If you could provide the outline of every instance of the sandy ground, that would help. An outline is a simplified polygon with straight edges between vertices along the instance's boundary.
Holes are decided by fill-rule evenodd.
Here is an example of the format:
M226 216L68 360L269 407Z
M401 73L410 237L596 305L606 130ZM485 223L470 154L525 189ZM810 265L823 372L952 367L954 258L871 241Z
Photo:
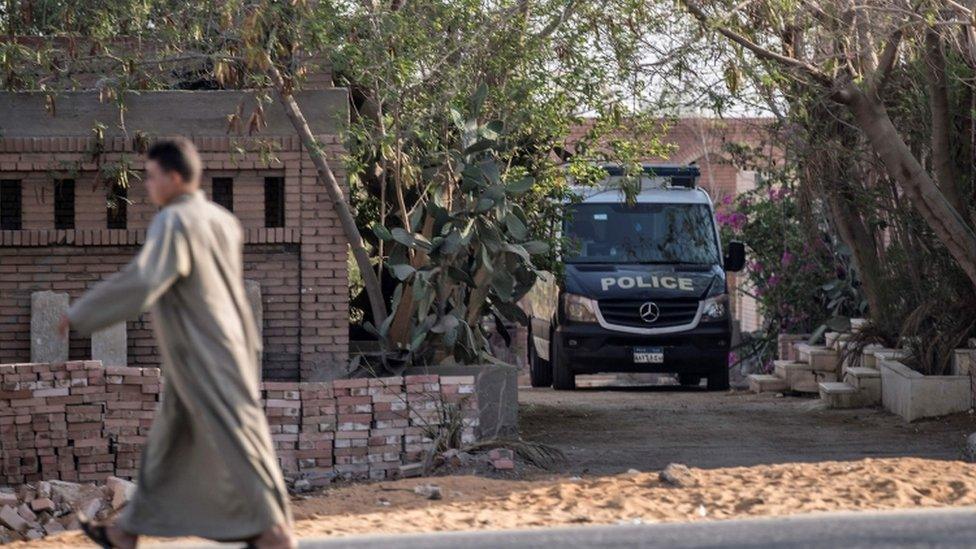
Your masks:
M820 511L910 508L976 505L976 466L959 461L964 436L976 429L976 417L963 415L911 424L877 410L828 411L819 409L815 400L657 388L589 389L566 394L547 390L522 390L521 425L526 438L560 447L568 459L551 472L528 471L516 479L492 479L469 476L452 476L339 486L294 502L297 532L304 537L361 534L545 527L549 526L722 519L751 516L774 516ZM659 481L657 472L673 461L693 467L690 484L679 488ZM81 545L84 539L77 533L68 533L36 542L10 545L35 548ZM415 494L413 486L430 483L440 486L444 499L433 502Z
M775 516L819 511L941 507L976 505L976 466L962 462L908 458L886 458L844 462L794 463L713 469L692 469L690 485L678 488L661 481L656 473L638 472L588 478L554 478L520 481L458 476L353 485L331 489L322 494L295 502L297 532L303 537L346 535L364 533L397 533L460 530L528 528L567 525L713 520L752 516ZM83 538L78 533L68 533L29 544L15 544L11 547L57 547L83 544ZM413 493L413 485L435 482L444 492L444 499L433 502Z

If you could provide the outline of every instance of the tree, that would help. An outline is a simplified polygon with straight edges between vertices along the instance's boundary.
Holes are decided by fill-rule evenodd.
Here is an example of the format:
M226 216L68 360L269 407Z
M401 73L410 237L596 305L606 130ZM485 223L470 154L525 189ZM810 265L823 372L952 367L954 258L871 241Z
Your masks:
M719 1L706 3L693 0L680 1L705 29L723 36L738 52L747 53L767 69L773 81L780 84L793 77L807 91L825 96L848 113L891 179L896 182L928 226L976 286L976 238L953 167L949 115L945 88L947 75L943 49L952 43L971 60L972 34L969 24L973 11L957 3L889 1L873 1L857 4L838 1L808 2L754 2L746 4ZM904 59L917 54L929 68L932 175L901 135L886 107L885 98L894 73L905 68ZM855 227L845 227L850 242L857 244L861 232ZM870 271L871 258L862 253L858 263L862 271ZM866 246L854 246L862 252Z
M56 0L5 3L0 9L0 25L5 34L58 39L2 42L0 84L7 89L41 89L51 92L89 85L100 87L104 97L123 101L127 91L181 87L253 89L261 105L275 98L282 104L332 197L367 291L373 331L395 351L434 357L449 315L465 330L479 335L484 314L513 321L518 315L512 305L524 292L534 266L529 255L544 254L545 247L527 237L551 225L552 201L564 198L565 176L559 165L569 159L577 165L614 155L633 160L641 149L661 149L652 124L616 134L609 148L587 147L624 128L626 118L637 121L647 109L632 88L641 60L638 42L653 22L628 0L549 0L373 2L334 0L286 3L266 0L186 3L173 0L93 2L81 7ZM349 88L354 119L344 133L349 145L353 196L344 197L293 96L307 75L323 62L330 64L337 83ZM436 254L444 264L431 266L439 237L452 238L445 214L474 224L478 238L465 244L468 254ZM451 344L439 354L470 362L484 358L485 337L471 337L464 351ZM602 120L573 148L566 145L567 134L585 113ZM399 280L390 317L380 278L385 275ZM437 278L437 305L432 314L427 299L432 277ZM248 117L247 126L260 134L261 108ZM458 274L460 258L471 259L469 280ZM535 182L511 199L524 180Z

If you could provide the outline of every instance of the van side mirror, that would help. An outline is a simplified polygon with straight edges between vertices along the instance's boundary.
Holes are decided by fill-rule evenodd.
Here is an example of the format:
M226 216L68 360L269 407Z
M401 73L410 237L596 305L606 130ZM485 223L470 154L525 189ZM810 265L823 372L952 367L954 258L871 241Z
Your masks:
M745 247L743 243L738 241L730 241L728 244L726 253L723 261L725 270L731 272L738 272L742 270L745 265Z

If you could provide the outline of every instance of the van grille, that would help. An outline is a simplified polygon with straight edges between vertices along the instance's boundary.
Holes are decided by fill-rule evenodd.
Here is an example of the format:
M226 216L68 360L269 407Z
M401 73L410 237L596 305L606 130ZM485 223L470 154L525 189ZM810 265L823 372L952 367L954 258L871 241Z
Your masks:
M699 300L677 299L670 299L618 300L608 299L599 301L600 312L607 323L621 326L645 328L652 329L679 326L690 324L696 316L699 306ZM647 322L642 319L640 313L642 305L649 302L653 303L657 306L659 317L653 322Z

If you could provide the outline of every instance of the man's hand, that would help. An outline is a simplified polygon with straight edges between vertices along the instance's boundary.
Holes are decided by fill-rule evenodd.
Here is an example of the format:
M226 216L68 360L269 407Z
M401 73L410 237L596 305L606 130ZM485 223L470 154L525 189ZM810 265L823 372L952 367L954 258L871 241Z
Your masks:
M62 314L58 328L59 333L62 338L67 338L69 334L70 326L70 321L67 315Z

